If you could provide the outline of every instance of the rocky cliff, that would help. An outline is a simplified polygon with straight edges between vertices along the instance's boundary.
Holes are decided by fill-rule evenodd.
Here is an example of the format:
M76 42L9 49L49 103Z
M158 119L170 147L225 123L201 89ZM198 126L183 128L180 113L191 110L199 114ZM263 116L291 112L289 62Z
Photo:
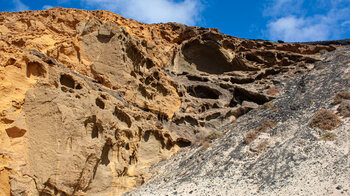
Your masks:
M189 27L178 23L158 24L143 24L106 11L90 11L71 9L54 8L42 11L28 11L15 13L5 12L0 13L0 142L0 187L3 195L119 195L145 183L154 175L151 166L168 159L179 152L196 153L198 148L208 147L219 137L235 139L238 133L227 127L239 122L251 123L253 114L247 112L271 106L271 101L289 91L284 81L293 81L307 74L315 67L315 63L324 60L328 52L336 50L335 46L312 45L246 40L222 34L216 29ZM253 155L242 153L240 159L247 159Z
M207 145L199 146L193 146L160 163L150 170L155 176L140 188L125 195L316 195L350 195L350 160L349 156L350 124L350 47L348 46L324 55L324 60L316 64L315 68L304 75L300 75L292 79L281 80L281 95L273 100L239 118L236 123L219 128L218 130L225 133Z

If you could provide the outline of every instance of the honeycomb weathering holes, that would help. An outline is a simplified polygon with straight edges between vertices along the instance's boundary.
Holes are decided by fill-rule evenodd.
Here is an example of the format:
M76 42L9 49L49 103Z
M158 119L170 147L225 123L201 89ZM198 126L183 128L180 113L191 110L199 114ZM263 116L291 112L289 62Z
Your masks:
M187 91L191 96L199 98L210 99L218 99L221 94L218 90L213 89L209 87L200 85L201 86L189 86L187 89Z

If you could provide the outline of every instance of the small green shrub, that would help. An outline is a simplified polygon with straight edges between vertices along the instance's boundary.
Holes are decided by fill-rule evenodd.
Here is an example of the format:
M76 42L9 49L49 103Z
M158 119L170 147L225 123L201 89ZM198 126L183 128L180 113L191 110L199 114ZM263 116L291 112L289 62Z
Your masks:
M311 120L310 122L310 126L312 127L316 127L320 128L324 130L330 130L334 129L340 125L341 121L339 117L331 111L324 109L322 109L318 111Z
M327 132L322 134L320 139L326 141L334 141L337 137L337 135L335 133L331 132Z

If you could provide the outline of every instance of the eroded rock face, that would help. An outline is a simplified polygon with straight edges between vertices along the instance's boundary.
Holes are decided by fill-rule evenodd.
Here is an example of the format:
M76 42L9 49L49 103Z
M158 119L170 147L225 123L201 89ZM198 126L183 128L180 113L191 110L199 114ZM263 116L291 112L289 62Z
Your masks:
M172 156L182 148L195 144L202 138L224 125L234 123L237 118L284 93L279 87L282 78L306 72L313 67L312 63L320 60L319 52L335 50L334 46L310 46L299 44L279 44L271 42L245 40L221 34L217 30L191 27L175 23L150 25L137 22L106 11L89 11L72 9L54 8L49 10L12 13L6 12L0 13L0 147L0 187L3 195L46 195L82 195L109 194L118 195L141 185L149 178L149 167Z
M192 146L190 150L182 151L165 161L152 168L154 175L147 183L125 195L265 195L326 195L330 194L339 195L350 195L349 135L350 118L343 115L340 111L346 110L349 85L350 63L350 47L348 46L326 54L325 59L317 64L325 69L314 68L305 75L281 81L285 91L281 96L239 118L236 124L230 124L218 129L226 133L206 146ZM315 122L320 123L315 126Z
M17 123L22 122L22 126L15 126L6 130L9 137L15 139L23 138L23 154L26 165L17 169L24 174L14 173L10 175L11 191L15 194L23 194L19 191L24 184L17 183L27 175L37 187L25 187L28 193L53 195L58 193L70 195L79 194L105 194L110 193L119 194L133 187L141 185L147 178L147 167L169 157L177 151L178 145L171 137L169 131L156 127L157 117L154 113L147 111L128 102L116 92L108 89L90 79L75 73L66 68L61 67L57 64L49 65L36 56L39 52L32 52L27 55L32 58L37 58L37 62L41 61L40 66L45 70L46 76L42 76L40 81L32 88L26 92L25 102L20 113L22 119L14 121ZM24 130L22 134L18 134L19 130Z
M334 50L331 48L325 48L321 46L313 47L296 44L279 44L267 41L259 41L243 40L221 34L214 30L209 29L204 31L199 30L195 30L191 38L181 43L175 52L174 58L167 70L167 72L176 85L180 97L182 101L181 109L176 112L173 120L169 123L165 123L167 128L174 130L180 135L189 134L192 142L196 141L198 133L207 133L215 131L218 127L235 122L237 118L267 102L272 100L279 95L280 81L285 78L292 77L300 73L306 73L312 67L314 63L320 60L319 56L309 54L316 54L322 50Z

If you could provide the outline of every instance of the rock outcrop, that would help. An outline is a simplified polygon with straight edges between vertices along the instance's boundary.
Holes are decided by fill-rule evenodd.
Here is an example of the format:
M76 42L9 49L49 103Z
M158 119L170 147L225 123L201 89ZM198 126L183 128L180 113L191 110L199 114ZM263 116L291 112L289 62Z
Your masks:
M205 146L192 146L190 150L183 151L152 168L154 177L140 188L125 195L346 195L350 194L349 136L350 118L342 115L343 110L349 99L350 47L348 46L325 55L325 60L317 64L317 66L305 75L281 81L284 93L276 99L252 111L238 119L236 124L220 128L225 134Z
M283 80L296 78L307 73L323 58L322 54L335 50L335 46L310 45L247 40L221 34L218 30L187 26L175 23L161 24L143 24L106 11L90 11L71 9L53 8L42 11L28 11L15 13L5 12L0 13L0 149L0 195L15 195L119 195L143 184L151 177L150 167L173 156L181 149L203 144L222 135L222 127L236 123L241 116L256 108L268 106L268 102L287 92ZM261 146L252 147L256 151L260 151Z

